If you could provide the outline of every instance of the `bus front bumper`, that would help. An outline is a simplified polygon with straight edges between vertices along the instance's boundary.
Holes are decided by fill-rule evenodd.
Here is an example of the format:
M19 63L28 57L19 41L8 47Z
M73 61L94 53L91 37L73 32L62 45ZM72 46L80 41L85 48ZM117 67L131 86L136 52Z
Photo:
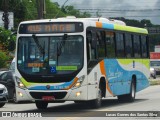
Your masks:
M29 90L25 91L28 93L28 97L29 96L34 100L46 101L50 102L63 101L83 101L87 100L87 86L82 86L78 88L72 88L68 90Z

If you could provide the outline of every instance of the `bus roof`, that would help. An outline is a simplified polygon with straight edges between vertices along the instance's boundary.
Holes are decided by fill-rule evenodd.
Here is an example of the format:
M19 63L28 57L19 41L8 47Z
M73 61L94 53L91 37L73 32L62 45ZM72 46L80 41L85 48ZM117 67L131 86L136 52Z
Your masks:
M70 17L72 18L65 18L49 19L45 19L37 20L27 21L21 22L21 24L25 24L38 23L48 23L52 22L50 23L55 22L78 22L89 23L88 26L90 26L94 27L107 29L112 30L117 30L129 32L140 33L144 34L148 34L148 33L147 29L135 27L129 26L124 25L125 23L121 21L119 21L123 24L117 24L117 22L115 24L112 19L111 22L109 19L105 18L103 18L103 21L100 21L100 18L76 18ZM117 21L119 20L115 20Z

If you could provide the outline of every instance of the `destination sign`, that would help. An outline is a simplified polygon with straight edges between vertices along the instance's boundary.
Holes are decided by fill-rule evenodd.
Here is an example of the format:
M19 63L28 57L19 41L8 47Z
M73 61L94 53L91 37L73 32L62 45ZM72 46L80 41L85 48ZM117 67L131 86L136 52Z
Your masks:
M20 26L19 33L22 34L39 34L54 33L68 33L77 32L81 32L83 31L83 27L82 23L39 23L39 24L37 23L35 24L23 24Z

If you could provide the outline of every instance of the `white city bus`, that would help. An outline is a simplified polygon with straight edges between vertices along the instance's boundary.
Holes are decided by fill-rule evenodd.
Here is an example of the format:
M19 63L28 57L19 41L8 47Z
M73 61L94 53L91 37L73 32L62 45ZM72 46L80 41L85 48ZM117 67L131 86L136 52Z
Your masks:
M123 22L119 21L110 20L103 18L60 18L54 19L40 20L21 22L18 29L16 48L16 74L20 81L24 84L26 92L27 92L31 99L35 100L36 105L38 109L43 109L47 108L48 103L55 102L71 101L80 102L85 102L90 101L91 105L97 108L101 106L102 97L103 98L110 96L117 96L119 101L120 100L134 101L136 93L137 92L149 86L148 77L149 79L149 57L147 33L148 34L146 29L127 26Z

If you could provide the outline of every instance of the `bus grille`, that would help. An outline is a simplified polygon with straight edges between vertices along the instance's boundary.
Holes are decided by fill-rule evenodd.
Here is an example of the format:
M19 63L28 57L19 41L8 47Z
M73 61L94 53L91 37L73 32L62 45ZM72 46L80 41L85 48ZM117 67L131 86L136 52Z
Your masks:
M67 92L30 92L30 95L35 99L42 99L43 96L54 96L55 99L62 99L66 96Z

